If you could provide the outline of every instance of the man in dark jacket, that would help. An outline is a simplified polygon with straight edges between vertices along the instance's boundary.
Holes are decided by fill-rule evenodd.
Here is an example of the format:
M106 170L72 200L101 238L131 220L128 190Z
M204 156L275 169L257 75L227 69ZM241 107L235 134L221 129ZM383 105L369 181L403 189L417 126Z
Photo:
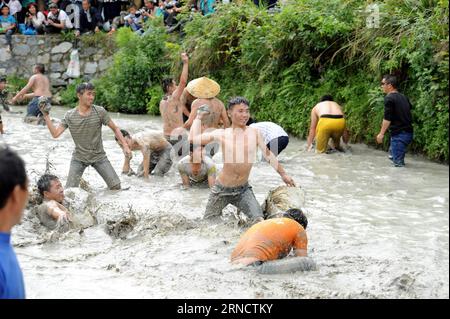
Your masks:
M100 12L94 7L92 7L89 0L82 0L82 9L80 13L80 24L79 29L76 30L76 34L78 35L89 32L98 32L103 25L103 21Z

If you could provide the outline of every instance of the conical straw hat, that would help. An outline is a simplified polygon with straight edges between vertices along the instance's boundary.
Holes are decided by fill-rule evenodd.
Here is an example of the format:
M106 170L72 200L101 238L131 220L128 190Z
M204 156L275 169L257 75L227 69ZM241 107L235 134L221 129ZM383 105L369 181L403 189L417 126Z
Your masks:
M202 77L193 80L189 82L186 88L189 93L193 96L197 98L212 98L218 95L220 91L220 85L213 80L206 77Z

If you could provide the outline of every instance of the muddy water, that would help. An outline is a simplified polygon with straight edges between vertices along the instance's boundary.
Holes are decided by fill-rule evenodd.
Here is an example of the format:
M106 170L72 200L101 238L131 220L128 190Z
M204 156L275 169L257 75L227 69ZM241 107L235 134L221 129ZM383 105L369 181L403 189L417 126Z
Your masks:
M92 188L98 203L98 224L80 233L72 232L54 237L34 225L27 210L23 222L13 230L13 240L23 270L28 298L449 298L449 186L449 168L415 156L407 155L407 168L392 168L385 152L354 144L350 153L321 156L301 151L305 145L304 141L291 139L290 146L279 156L287 171L305 191L308 220L309 254L317 263L318 271L288 275L261 275L252 270L231 267L229 257L243 230L231 221L227 223L200 222L209 192L204 189L181 190L178 173L172 168L167 177L151 177L149 183L133 177L121 176L123 183L130 185L130 190L118 192L108 191L94 169L88 168L83 176ZM65 183L73 146L69 131L54 141L45 127L28 126L22 123L20 116L3 113L7 134L2 138L25 158L31 183L44 171L47 153L53 165L52 169ZM282 180L267 163L256 163L250 178L257 198L261 203L270 188L280 185ZM145 128L162 129L160 117L111 114L116 124L134 133ZM131 211L138 221L133 230L121 239L106 234L105 223L129 217ZM110 129L105 127L103 131L105 150L116 171L120 173L123 158ZM56 108L52 115L61 119L66 109ZM140 154L132 159L132 166L137 167Z

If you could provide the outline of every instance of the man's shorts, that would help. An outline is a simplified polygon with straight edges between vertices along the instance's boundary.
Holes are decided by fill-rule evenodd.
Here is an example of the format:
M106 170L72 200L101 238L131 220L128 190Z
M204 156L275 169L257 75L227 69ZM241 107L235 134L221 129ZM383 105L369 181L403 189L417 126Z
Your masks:
M172 146L168 146L163 150L158 152L152 151L150 156L149 171L152 175L162 176L167 173L170 169L173 163L171 157ZM143 163L141 163L138 168L137 176L143 176Z
M326 114L321 116L317 125L316 130L316 151L319 153L323 153L327 151L328 142L330 138L332 138L335 146L339 148L340 141L345 129L345 120L342 115L330 115Z

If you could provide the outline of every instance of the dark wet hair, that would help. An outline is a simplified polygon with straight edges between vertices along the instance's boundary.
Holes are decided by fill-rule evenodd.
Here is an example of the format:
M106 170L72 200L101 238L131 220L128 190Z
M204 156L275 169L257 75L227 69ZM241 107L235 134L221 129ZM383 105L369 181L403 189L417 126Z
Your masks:
M173 83L173 79L171 78L166 78L162 80L162 88L164 93L168 93L169 86L170 87Z
M129 132L123 129L120 129L120 131L122 134L124 138L129 137L131 138L131 136ZM115 139L117 143L119 141L117 137L115 135Z
M29 12L29 10L32 6L33 7L37 10L35 11L38 11L38 7L36 3L33 2L31 3L27 6L27 12Z
M320 102L329 101L334 101L332 96L330 95L325 95L320 98Z
M35 65L35 67L40 73L44 74L45 72L45 68L44 64L39 63Z
M303 212L302 211L302 210L295 208L291 208L293 209L289 209L282 215L285 217L293 219L299 223L305 229L307 228L307 224L308 224L307 218Z
M384 79L387 84L391 84L394 88L397 88L398 86L398 80L396 76L389 74L385 75L384 75L382 79Z
M95 86L92 83L88 82L84 82L80 84L79 84L76 89L76 93L78 94L82 94L87 90L91 91L94 90L95 90Z
M2 83L7 81L6 77L0 76L0 82Z
M16 186L19 185L22 189L26 189L27 185L26 186L27 177L25 169L25 164L18 154L7 147L0 147L0 209L2 209L6 204L11 194Z
M235 106L233 105L244 104L248 106L249 106L249 102L246 98L238 96L232 98L228 101L227 110L230 110Z
M55 181L59 180L57 176L50 174L43 174L39 179L37 183L38 190L41 196L44 196L44 192L49 190L51 186L51 182L57 180Z

